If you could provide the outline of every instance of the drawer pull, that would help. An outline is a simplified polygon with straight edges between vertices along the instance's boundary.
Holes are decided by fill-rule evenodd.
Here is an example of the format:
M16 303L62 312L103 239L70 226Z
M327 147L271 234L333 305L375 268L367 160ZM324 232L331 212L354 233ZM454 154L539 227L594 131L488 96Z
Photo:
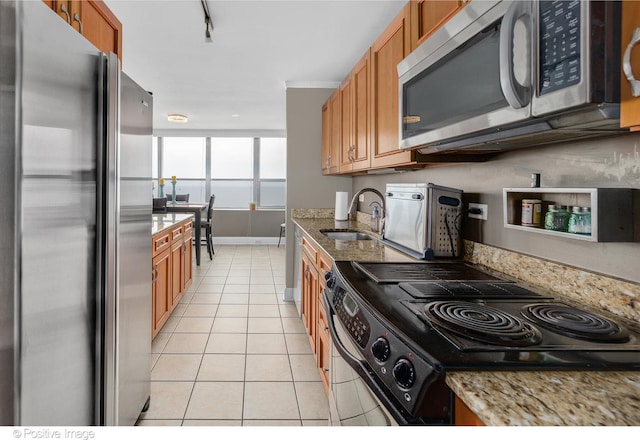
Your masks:
M82 34L83 34L83 26L81 21L77 13L75 14L74 15L74 21L78 22L79 24L79 33Z
M69 13L64 3L62 5L61 3L60 10L66 15L68 24L72 25L71 24L71 18Z

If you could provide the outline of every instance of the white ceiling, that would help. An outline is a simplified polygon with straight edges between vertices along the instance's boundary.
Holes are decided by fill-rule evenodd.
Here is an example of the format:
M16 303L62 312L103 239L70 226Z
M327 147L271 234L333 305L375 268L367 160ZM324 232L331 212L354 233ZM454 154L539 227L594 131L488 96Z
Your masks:
M123 24L123 70L137 82L154 94L154 131L171 129L204 130L286 130L285 102L287 86L333 87L345 78L349 71L405 4L407 0L247 0L207 1L213 24L212 44L205 42L205 28L203 8L200 0L106 0L107 4ZM168 123L168 113L181 113L190 117L187 124Z

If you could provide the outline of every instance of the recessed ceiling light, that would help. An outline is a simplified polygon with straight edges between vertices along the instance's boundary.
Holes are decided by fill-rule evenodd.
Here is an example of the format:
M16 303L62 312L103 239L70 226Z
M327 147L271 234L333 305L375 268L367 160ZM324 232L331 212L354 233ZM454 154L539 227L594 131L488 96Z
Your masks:
M169 114L167 118L169 122L180 123L184 123L188 122L188 118L186 115L178 114Z
M235 113L231 115L231 117L236 118L240 117L240 114Z

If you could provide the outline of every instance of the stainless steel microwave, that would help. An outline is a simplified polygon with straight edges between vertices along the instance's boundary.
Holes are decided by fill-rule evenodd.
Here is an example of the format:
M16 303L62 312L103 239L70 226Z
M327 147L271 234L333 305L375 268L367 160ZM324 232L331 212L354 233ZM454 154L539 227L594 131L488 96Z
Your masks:
M470 2L398 65L400 149L418 149L421 153L458 152L468 150L495 151L610 134L619 132L620 70L620 31L621 9L619 1L541 0L525 1L484 0Z

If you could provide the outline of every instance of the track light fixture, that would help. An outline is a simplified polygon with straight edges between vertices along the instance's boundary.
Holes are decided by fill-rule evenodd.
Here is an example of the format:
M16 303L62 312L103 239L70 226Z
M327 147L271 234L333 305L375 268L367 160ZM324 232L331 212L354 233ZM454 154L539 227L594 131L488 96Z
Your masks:
M203 7L205 26L205 41L211 44L212 40L212 39L211 35L213 31L213 26L211 22L211 19L207 2L206 0L201 0L202 7Z

